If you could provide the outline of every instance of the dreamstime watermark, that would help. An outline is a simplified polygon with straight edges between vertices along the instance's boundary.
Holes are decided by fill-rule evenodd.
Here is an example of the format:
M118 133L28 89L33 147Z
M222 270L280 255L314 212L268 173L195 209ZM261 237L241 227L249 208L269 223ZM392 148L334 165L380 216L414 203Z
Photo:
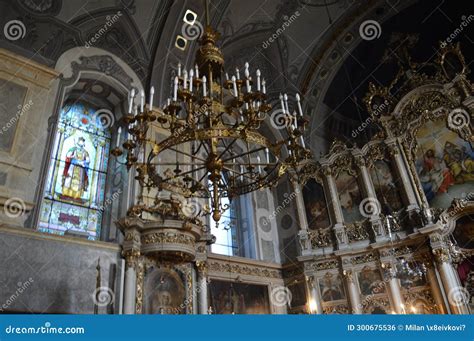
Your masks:
M458 307L460 306L469 304L470 300L470 294L468 290L466 288L458 286L451 289L448 294L448 300L450 304Z
M387 278L382 281L380 281L372 287L373 294L370 294L364 297L364 298L357 306L358 309L363 309L367 306L371 304L372 300L374 299L376 295L386 290L386 284L389 282L390 278ZM353 313L356 313L355 309L353 309Z
M293 14L289 17L285 15L283 18L285 20L281 26L265 41L262 44L262 48L265 49L269 47L272 43L276 41L283 32L301 15L299 11L295 11L294 14Z
M22 21L18 20L9 20L4 26L4 34L5 38L11 41L15 41L24 38L26 34L26 27Z
M20 198L16 197L12 197L7 200L4 204L4 213L7 217L12 218L17 218L23 214L26 210L26 205L24 201Z
M87 41L86 42L84 46L87 48L89 48L99 41L102 36L106 34L106 33L120 18L123 15L121 11L118 11L117 13L112 16L106 16L106 23Z
M285 286L276 286L278 287L274 287L271 291L270 300L272 304L273 305L279 307L286 306L286 305L290 306L292 299L292 294L289 288Z
M363 199L359 205L359 210L362 216L368 218L379 215L381 211L381 209L380 202L375 198L369 197L364 199Z
M444 48L449 44L453 42L459 34L460 35L464 30L464 28L467 28L469 24L473 21L474 21L474 15L470 14L468 17L464 15L461 17L462 21L458 27L443 41L441 43L441 47Z
M382 30L380 25L377 21L373 20L367 20L363 22L362 22L359 28L359 33L362 39L365 40L369 41L377 39L381 36Z
M287 208L300 192L300 191L301 190L297 189L296 190L290 193L290 194L286 193L284 194L285 198L281 204L277 206L273 212L268 216L268 220L264 220L262 223L263 227L264 226L268 225L270 221L271 220L275 219L285 208Z
M288 127L292 124L293 117L284 110L282 109L275 109L270 116L270 123L273 128L278 129L283 129Z
M105 286L101 286L101 287L96 288L92 296L94 304L99 307L107 306L111 304L115 301L115 295L114 291L110 288Z
M18 282L16 291L9 297L7 299L0 307L0 312L1 312L7 309L15 302L18 297L22 295L25 291L27 289L31 286L34 281L34 279L30 277L27 281L23 282Z
M355 129L352 132L352 137L355 138L361 133L373 122L374 118L380 115L387 110L390 103L386 98L383 103L379 105L374 107L372 112L372 116L369 117L363 122Z
M115 118L113 113L108 109L98 109L93 115L93 117L97 125L101 126L104 130L113 126L115 122Z
M122 193L122 189L118 189L116 192L112 193L112 195L105 200L98 210L103 213L108 207L112 205L115 200L117 200Z
M470 125L470 115L468 111L463 108L455 108L449 113L448 118L448 127L454 130L462 130Z
M17 123L21 116L22 116L28 111L29 111L33 104L33 100L29 100L25 105L18 105L17 108L18 109L16 114L0 129L0 134L2 135L6 132Z
M195 199L190 199L192 200L183 200L181 204L181 210L184 215L189 218L193 218L198 216L202 210L201 204Z
M203 34L204 30L203 25L196 19L191 22L184 22L182 28L181 32L183 37L188 40L195 40L201 38Z

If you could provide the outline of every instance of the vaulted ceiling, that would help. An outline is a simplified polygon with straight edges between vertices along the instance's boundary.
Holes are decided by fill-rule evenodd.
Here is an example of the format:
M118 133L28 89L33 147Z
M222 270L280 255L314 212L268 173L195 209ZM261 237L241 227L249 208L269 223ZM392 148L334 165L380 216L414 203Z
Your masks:
M324 151L332 138L337 137L351 142L350 130L368 117L360 100L371 81L382 85L389 80L395 68L381 63L381 57L393 38L392 32L418 33L420 44L415 53L421 58L430 58L436 50L438 41L444 39L460 25L463 14L469 16L474 6L472 1L388 0L211 0L209 6L211 24L221 32L221 43L226 59L226 67L232 70L248 61L253 69L260 68L267 81L267 88L272 102L278 102L279 92L301 92L304 96L305 111L312 123L307 137L316 153ZM10 20L20 20L25 24L26 32L24 39L10 41L0 34L0 46L15 50L19 53L52 66L63 52L75 46L95 46L114 53L131 67L146 86L154 85L160 101L164 102L170 92L170 80L178 62L189 68L193 65L198 40L190 35L184 51L174 46L178 35L186 35L183 17L188 9L198 14L197 21L204 24L204 0L99 0L77 1L55 0L0 0L1 28ZM381 25L380 37L372 40L361 39L359 27L366 20L374 20ZM472 51L472 40L467 30L455 40L467 45L464 50ZM113 24L93 43L93 38L105 24L112 20ZM368 128L365 140L373 133Z

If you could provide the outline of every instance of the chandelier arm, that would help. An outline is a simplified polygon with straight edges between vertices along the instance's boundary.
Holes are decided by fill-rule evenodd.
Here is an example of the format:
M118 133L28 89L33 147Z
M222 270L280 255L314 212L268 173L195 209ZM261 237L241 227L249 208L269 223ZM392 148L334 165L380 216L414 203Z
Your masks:
M256 149L253 149L244 153L242 153L233 157L221 160L224 162L229 161L235 158L239 157L243 157L250 154L258 152L265 149L265 147L260 147Z
M164 182L172 180L177 178L182 177L187 174L196 172L205 168L206 167L204 164L204 166L197 168L193 170L187 171L178 175L161 180Z
M182 151L174 147L170 147L167 149L162 150L169 150L187 156L191 158L194 158L200 161L205 162L206 162L206 160L189 153Z

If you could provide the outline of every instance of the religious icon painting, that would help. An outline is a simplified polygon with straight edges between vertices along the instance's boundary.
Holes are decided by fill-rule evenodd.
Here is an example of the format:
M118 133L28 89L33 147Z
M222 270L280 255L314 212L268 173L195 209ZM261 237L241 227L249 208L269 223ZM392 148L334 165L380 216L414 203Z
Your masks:
M417 134L417 141L418 145L415 164L420 181L425 195L431 207L442 208L448 208L454 198L463 198L469 193L474 192L474 151L471 145L445 126L444 120L428 121L424 126L420 128Z
M95 110L86 104L75 103L64 107L60 114L48 174L40 215L39 230L56 234L63 234L67 231L73 231L93 240L98 238L101 226L106 179L107 165L110 143L110 131L94 116Z

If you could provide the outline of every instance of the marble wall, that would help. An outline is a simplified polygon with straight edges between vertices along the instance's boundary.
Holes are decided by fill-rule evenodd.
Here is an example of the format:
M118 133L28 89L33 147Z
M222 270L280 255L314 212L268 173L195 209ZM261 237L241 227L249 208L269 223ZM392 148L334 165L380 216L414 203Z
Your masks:
M97 283L97 264L100 259L102 293L109 292L112 302L99 306L98 313L106 313L119 312L119 303L121 288L121 265L119 249L118 245L100 242L91 242L69 237L59 237L22 228L9 228L1 227L0 232L0 301L0 312L23 313L94 313L94 300Z
M0 206L0 217L2 222L14 225L24 225L29 213L32 209L36 191L39 184L39 176L48 134L48 119L53 111L54 101L56 97L58 73L51 69L2 49L0 49L0 86L2 90L0 96Z

